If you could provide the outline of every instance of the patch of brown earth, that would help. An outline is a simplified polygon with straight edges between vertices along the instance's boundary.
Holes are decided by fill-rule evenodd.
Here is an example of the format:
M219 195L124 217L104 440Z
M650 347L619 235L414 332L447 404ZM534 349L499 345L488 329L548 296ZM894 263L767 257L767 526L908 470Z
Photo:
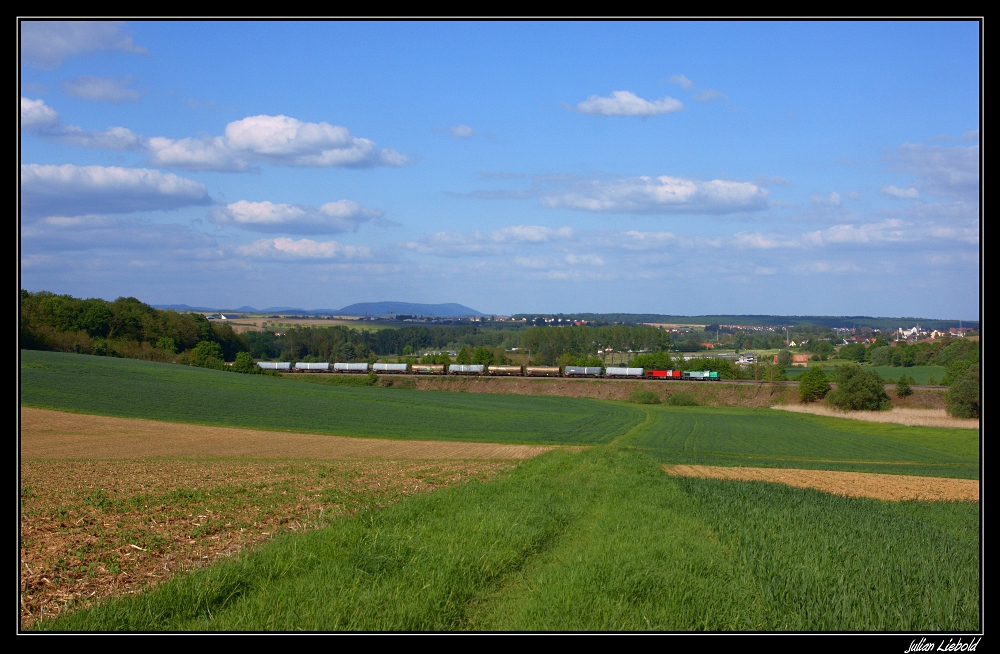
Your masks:
M895 407L888 411L841 411L819 403L815 404L797 404L779 405L772 408L786 411L874 422L891 423L913 426L978 429L980 424L978 419L963 419L949 416L944 409L902 408Z
M439 441L409 441L264 431L79 414L27 407L21 407L21 456L30 459L71 459L177 457L196 457L200 456L276 458L341 459L364 457L382 457L394 459L528 459L555 448L551 446L540 446Z
M195 568L287 531L298 532L321 528L332 520L383 507L407 497L448 485L488 480L515 467L513 461L392 461L384 459L321 461L203 459L199 460L125 460L23 460L21 465L20 582L22 627L28 628L37 620L108 597L137 592L170 578L177 571Z
M796 469L679 465L662 465L663 469L672 476L678 476L745 481L763 481L803 488L810 488L834 494L852 497L862 497L894 501L914 500L935 501L979 501L979 480L851 472Z

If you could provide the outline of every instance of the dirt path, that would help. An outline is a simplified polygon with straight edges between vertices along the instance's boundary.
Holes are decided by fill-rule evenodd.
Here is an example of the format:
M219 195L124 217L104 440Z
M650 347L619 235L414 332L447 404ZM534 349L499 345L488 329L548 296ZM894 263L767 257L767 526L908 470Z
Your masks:
M251 430L79 414L27 407L21 407L21 456L25 459L128 459L158 457L236 457L318 459L346 459L362 457L380 457L396 459L527 459L556 448L552 446L540 446L440 441L410 441Z
M892 423L910 426L918 426L975 429L979 429L979 419L962 419L949 416L944 409L893 408L888 411L841 411L819 404L789 404L787 405L777 405L772 408L786 411L875 422Z
M834 494L852 497L862 497L895 501L914 500L937 501L979 501L979 480L851 472L795 469L707 466L689 465L663 465L663 469L672 476L677 476L746 481L765 481L803 488L811 488Z

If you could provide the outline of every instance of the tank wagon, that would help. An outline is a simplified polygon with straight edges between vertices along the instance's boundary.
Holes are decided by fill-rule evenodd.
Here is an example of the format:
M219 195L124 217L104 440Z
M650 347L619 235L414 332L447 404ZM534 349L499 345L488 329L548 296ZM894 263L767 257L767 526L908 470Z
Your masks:
M442 364L413 364L411 367L411 372L415 374L425 374L429 375L436 374L445 374L445 366Z
M476 375L482 375L485 370L485 366L481 364L451 364L448 368L449 374Z
M257 364L259 368L266 370L291 370L291 362L258 362Z
M564 375L572 377L574 376L578 376L587 377L585 376L600 377L603 373L603 368L598 366L596 367L570 366L566 366L564 369Z
M559 366L527 366L525 369L525 375L533 377L556 377L561 376L561 372Z
M613 367L606 367L605 376L610 377L618 377L641 378L644 372L644 368Z
M296 371L311 372L328 372L330 369L330 363L316 363L296 362L294 367Z
M405 373L408 371L408 364L404 363L391 364L387 363L375 363L373 367L375 373L390 373L394 374Z
M521 366L505 365L490 365L488 368L488 374L494 376L522 376L523 371Z
M368 372L369 368L369 363L334 363L334 372Z

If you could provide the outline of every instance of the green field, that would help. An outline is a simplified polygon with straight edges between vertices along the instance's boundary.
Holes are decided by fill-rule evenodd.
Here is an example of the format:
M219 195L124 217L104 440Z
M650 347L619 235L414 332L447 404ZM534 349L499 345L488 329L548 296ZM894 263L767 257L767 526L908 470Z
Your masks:
M977 478L979 469L979 434L975 430L916 427L859 421L771 410L716 407L672 407L643 406L651 417L617 442L643 449L662 462L713 465L741 465L863 471L938 476Z
M916 385L926 385L932 377L934 382L939 384L947 373L947 368L943 366L917 366L905 367L883 366L866 366L865 370L874 370L889 383L894 383L902 374L914 378ZM785 370L789 380L795 380L807 369L803 367L788 366ZM826 373L831 375L836 371L836 366L830 364L833 362L826 362L821 365ZM838 362L839 366L850 362Z
M21 404L116 416L239 427L391 438L546 444L578 444L605 443L643 421L646 413L629 405L573 398L458 393L333 386L169 364L83 355L25 350L21 354Z
M184 576L144 594L119 599L39 625L55 630L647 630L876 630L927 631L974 630L979 628L978 505L967 503L897 503L850 499L769 484L669 478L649 458L635 451L606 447L582 453L552 452L522 465L504 480L450 488L402 502L383 511L338 522L321 531L283 537L261 549Z
M977 431L909 427L760 409L636 405L596 400L343 387L169 365L68 354L22 351L21 404L102 414L221 425L383 437L597 445L582 452L554 451L523 463L489 483L471 482L408 498L392 506L333 521L322 530L279 536L270 542L148 590L38 622L34 628L62 630L658 630L952 631L980 629L980 508L977 502L895 502L850 498L769 483L674 478L661 471L662 462L871 471L978 478L980 444Z

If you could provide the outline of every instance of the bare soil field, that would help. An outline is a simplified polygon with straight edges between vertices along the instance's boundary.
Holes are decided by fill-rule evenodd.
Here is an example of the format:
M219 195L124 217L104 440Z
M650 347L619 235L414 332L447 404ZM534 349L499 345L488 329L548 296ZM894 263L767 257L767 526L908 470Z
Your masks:
M851 497L862 497L894 501L916 500L933 501L979 501L979 480L851 472L794 469L682 465L662 465L663 469L672 476L677 476L744 481L761 481L784 484L790 486L815 489L829 493Z
M978 419L963 419L949 416L943 408L907 408L895 407L888 411L840 411L821 404L790 404L771 407L780 410L826 416L853 419L872 422L892 423L913 426L978 429L980 424Z
M251 430L79 414L26 407L21 407L21 456L26 459L127 459L161 457L234 457L320 459L324 460L377 457L414 460L463 459L518 460L530 458L551 450L555 446L543 446L435 441L410 441Z
M27 628L38 619L112 596L138 592L170 578L176 572L202 566L283 532L319 529L334 519L386 506L407 497L444 486L488 479L513 469L515 463L507 461L395 461L382 459L322 461L240 459L156 460L129 459L76 461L24 459L21 465L20 582L22 627Z

